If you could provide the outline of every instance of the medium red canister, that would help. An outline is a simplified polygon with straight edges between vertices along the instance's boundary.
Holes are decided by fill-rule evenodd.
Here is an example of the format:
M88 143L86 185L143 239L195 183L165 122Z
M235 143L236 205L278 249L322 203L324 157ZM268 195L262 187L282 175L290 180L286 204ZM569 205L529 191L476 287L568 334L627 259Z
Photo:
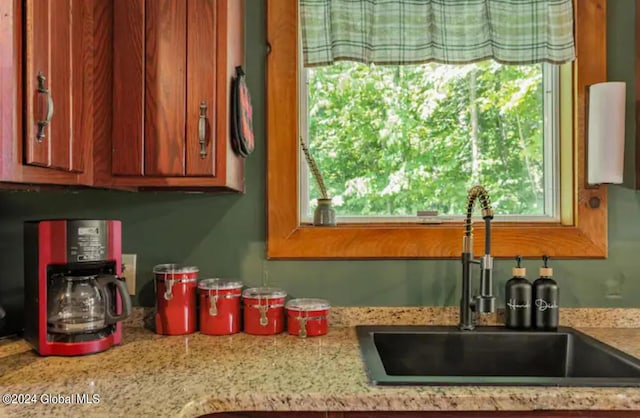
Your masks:
M327 334L328 330L328 316L330 305L328 301L321 299L301 298L299 299L293 299L287 302L286 306L287 316L287 329L289 334L300 336L302 338Z
M240 319L241 311L240 302L242 282L237 281L214 278L202 280L198 284L198 288L200 296L200 333L210 335L228 335L240 332Z
M161 264L154 267L156 298L156 333L166 335L183 335L195 332L197 327L196 296L198 268L194 266L183 266L175 264Z
M260 335L273 335L283 332L284 328L284 303L286 295L285 291L278 288L260 287L247 289L243 291L244 315L244 330L247 334Z

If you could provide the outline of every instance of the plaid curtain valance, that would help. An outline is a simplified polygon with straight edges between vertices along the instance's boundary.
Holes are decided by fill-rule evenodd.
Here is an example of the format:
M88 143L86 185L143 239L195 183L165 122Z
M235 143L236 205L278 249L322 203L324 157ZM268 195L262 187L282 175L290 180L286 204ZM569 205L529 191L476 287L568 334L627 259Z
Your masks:
M413 64L433 61L448 64L460 64L490 59L507 64L527 64L543 62L563 63L574 60L573 14L572 0L299 0L304 62L305 67L327 65L339 60L351 60L365 63L388 64Z

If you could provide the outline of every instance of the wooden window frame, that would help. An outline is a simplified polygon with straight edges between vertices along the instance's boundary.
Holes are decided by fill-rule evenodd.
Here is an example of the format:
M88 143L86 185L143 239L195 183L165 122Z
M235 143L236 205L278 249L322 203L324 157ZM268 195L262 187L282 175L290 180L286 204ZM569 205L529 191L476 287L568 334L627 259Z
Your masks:
M636 61L635 68L635 101L634 99L635 107L635 126L636 130L635 135L635 160L634 158L635 166L635 183L633 187L637 190L640 190L640 23L640 0L636 0L636 16L635 14L636 31L635 35L636 41L636 48L635 57Z
M298 1L267 0L267 38L270 50L267 61L267 254L269 259L371 259L458 258L462 249L462 222L437 225L399 224L340 224L335 227L317 227L299 224L298 167L299 162L298 133ZM527 257L536 257L547 254L553 257L572 258L606 258L608 249L607 234L607 186L590 187L586 183L586 97L590 84L606 81L606 0L574 0L577 60L572 64L573 89L572 106L573 137L572 142L573 172L571 178L573 201L573 219L568 226L560 222L538 223L518 223L492 222L492 254L497 257L511 257L517 254ZM474 251L481 254L484 232L481 221L475 227L476 235Z

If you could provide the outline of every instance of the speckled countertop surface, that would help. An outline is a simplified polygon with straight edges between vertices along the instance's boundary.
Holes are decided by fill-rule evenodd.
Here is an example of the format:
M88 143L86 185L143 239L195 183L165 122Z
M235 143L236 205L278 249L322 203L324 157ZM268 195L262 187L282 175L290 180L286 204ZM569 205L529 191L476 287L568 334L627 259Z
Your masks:
M38 357L23 340L0 341L0 393L35 394L46 401L48 395L98 394L100 402L92 405L38 403L25 405L0 405L0 416L179 416L192 417L212 412L251 410L267 411L422 410L461 410L601 409L640 410L640 388L424 387L375 387L368 383L353 325L332 326L327 336L303 339L285 334L263 337L238 334L232 336L214 337L197 334L180 337L162 337L136 325L124 327L124 343L103 353L80 357ZM579 328L584 332L640 358L640 328ZM395 322L381 319L383 323Z

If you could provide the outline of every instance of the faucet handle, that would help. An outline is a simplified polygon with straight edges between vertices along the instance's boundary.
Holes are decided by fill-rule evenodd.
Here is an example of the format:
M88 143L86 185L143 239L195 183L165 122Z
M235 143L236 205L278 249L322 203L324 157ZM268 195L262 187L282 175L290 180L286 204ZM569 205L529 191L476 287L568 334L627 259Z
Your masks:
M493 283L492 279L493 263L493 259L488 253L482 257L481 263L480 280L480 294L477 298L477 309L479 313L491 313L495 312L495 298L493 292Z
M495 313L495 296L480 296L480 295L476 297L476 304L477 310L476 308L477 313L482 314Z

